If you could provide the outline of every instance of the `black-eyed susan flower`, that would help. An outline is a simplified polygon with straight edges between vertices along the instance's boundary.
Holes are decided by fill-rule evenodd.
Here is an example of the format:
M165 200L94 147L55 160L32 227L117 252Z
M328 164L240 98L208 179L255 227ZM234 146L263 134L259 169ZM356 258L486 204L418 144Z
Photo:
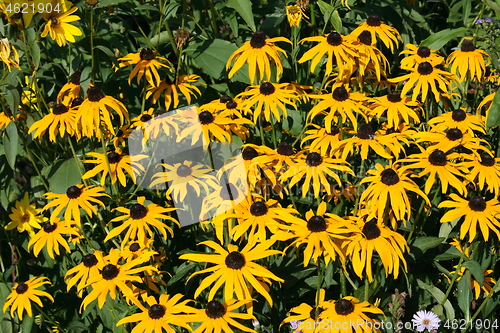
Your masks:
M32 317L32 309L31 302L33 301L43 308L43 305L40 299L41 296L49 298L54 303L54 299L50 294L44 291L37 289L43 285L52 284L47 277L33 277L23 283L17 284L14 286L12 292L8 295L3 307L4 314L8 308L11 307L10 312L12 318L17 309L18 319L22 321L24 310L26 310L28 316Z
M480 296L482 289L484 292L484 296L488 296L491 292L493 287L496 283L495 279L489 275L493 273L493 270L483 270L483 274L484 278L482 286L479 284L473 276L471 276L471 280L470 289L473 291L474 299L478 300ZM465 273L466 267L462 265L460 270L458 272L456 271L457 265L454 266L455 270L450 272L451 277L455 274L458 275L455 281L459 281L462 278L464 273ZM452 281L446 276L448 278L448 282Z
M382 76L386 78L386 70L389 66L388 60L380 50L374 46L375 42L371 34L367 29L355 37L350 35L346 38L352 39L351 43L357 51L356 61L358 73L357 75L361 78L367 76L366 72L370 71L374 72L378 81L380 81Z
M459 108L449 112L443 113L443 114L433 118L428 121L428 125L429 123L436 132L442 132L452 128L457 128L464 132L474 135L474 130L485 134L485 124L482 116L473 114L466 112L466 108Z
M11 71L11 68L14 67L20 70L19 63L20 59L17 51L13 45L10 45L8 38L4 38L0 39L0 59L3 63L7 65L9 71Z
M135 259L142 256L148 256L152 257L154 255L159 253L153 250L153 243L154 239L146 239L144 243L142 243L137 240L132 240L127 243L121 245L120 249L122 254L120 254L122 259L127 262Z
M100 183L103 187L109 174L111 177L111 183L114 184L118 180L121 185L125 187L127 183L125 172L127 173L134 184L136 183L136 176L141 173L145 172L145 168L138 162L148 157L149 156L143 154L127 155L122 152L120 148L116 148L115 150L109 151L105 154L91 152L86 154L96 159L92 160L82 160L83 163L96 164L95 167L85 173L82 177L82 179L88 179L102 173Z
M420 124L420 118L416 110L421 110L420 102L412 101L408 96L401 96L401 91L394 90L389 92L385 96L373 98L373 102L370 107L372 113L379 117L386 117L389 127L397 128L402 123L409 124L411 123L416 124Z
M105 96L99 88L93 86L88 89L86 98L80 106L76 115L76 121L82 128L82 134L87 137L100 137L101 133L101 128L104 127L114 135L114 127L111 120L113 117L111 110L113 110L120 116L120 126L123 125L125 119L129 120L129 115L127 109L121 102L110 96Z
M116 299L117 294L116 291L118 290L125 296L135 299L132 289L126 285L127 282L134 281L140 283L142 282L141 278L136 274L144 271L147 269L157 270L151 266L146 266L136 267L149 260L149 256L140 257L121 265L117 264L120 258L120 250L113 248L107 256L103 258L102 268L100 268L99 275L90 276L87 282L87 286L92 286L92 290L83 300L81 307L85 310L90 303L97 299L99 308L102 308L109 293L112 299Z
M124 146L126 145L125 140L129 138L130 134L134 132L134 128L130 128L130 124L127 124L122 126L117 130L115 135L114 135L110 133L109 134L114 137L111 140L111 141L116 149L120 146Z
M430 147L418 154L411 155L400 161L411 163L413 163L402 167L403 170L412 169L423 169L417 176L420 177L429 174L429 176L425 184L424 192L428 194L436 180L436 174L441 183L442 193L446 193L449 185L456 189L459 193L464 194L466 190L462 181L458 177L463 178L468 171L466 168L452 161L460 156L458 153L447 154L443 151L430 146Z
M285 281L275 275L263 266L259 265L254 261L259 259L266 258L275 254L281 254L281 251L269 249L275 241L273 240L267 240L261 243L250 242L240 251L236 245L228 244L227 250L218 244L212 241L201 242L200 245L206 245L214 250L219 254L182 254L179 259L215 264L216 265L191 274L190 279L197 275L212 272L209 276L204 279L196 290L194 297L198 297L202 291L212 285L208 298L212 299L220 288L224 285L224 299L231 299L235 294L238 300L251 300L250 286L267 300L272 307L273 301L269 293L257 278L264 278L280 282Z
M152 102L155 103L160 99L162 93L165 92L164 103L166 110L170 110L172 105L173 108L177 108L179 104L179 94L182 94L186 99L188 105L190 105L192 96L201 95L201 91L193 83L203 83L198 80L200 76L193 74L189 75L179 75L173 84L168 77L164 79L156 86L149 86L146 94L146 98L152 97Z
M208 111L212 113L228 115L232 117L241 117L245 115L251 114L251 110L247 107L242 99L238 98L233 98L227 95L223 95L218 99L212 101L199 107L203 111Z
M457 128L449 128L445 133L441 132L419 132L415 133L413 137L417 143L422 142L429 142L433 143L433 147L442 151L447 152L452 149L459 147L463 147L471 151L476 151L482 149L481 143L488 145L487 141L476 137L472 135L467 132L463 132Z
M159 185L166 185L168 182L168 189L166 193L167 196L172 196L175 201L182 202L186 197L189 189L193 189L199 197L200 196L202 187L205 191L205 193L209 193L209 184L211 188L218 185L216 183L217 179L212 175L213 169L208 167L205 165L193 165L193 161L184 161L184 162L171 165L164 163L159 165L166 171L155 173L153 176L153 182L149 185L152 187Z
M395 78L388 80L392 83L397 83L405 81L401 94L406 95L412 88L412 100L416 101L418 96L422 93L422 101L426 100L430 88L431 92L438 103L441 95L448 92L451 80L454 76L454 74L435 68L429 61L420 63L415 69L410 70L411 73Z
M356 49L346 37L334 31L325 36L306 37L300 41L300 43L307 42L317 42L319 43L310 49L298 60L300 64L312 59L310 71L313 72L325 54L327 54L327 59L325 75L329 75L333 70L333 62L334 58L340 73L346 72L351 73L355 62L354 60L357 55Z
M310 190L310 186L312 184L314 196L318 197L322 191L326 191L328 195L332 194L331 188L330 184L333 182L327 180L328 175L340 185L342 183L339 177L338 173L346 173L354 175L353 171L348 166L349 164L344 160L331 158L314 151L310 152L302 151L293 165L289 166L288 170L281 175L279 179L283 182L289 181L289 187L292 187L305 177L302 187L302 196L304 199Z
M363 279L363 272L365 271L369 282L373 282L372 260L374 253L377 253L385 270L386 277L390 274L394 275L395 280L398 276L401 263L407 272L407 264L403 254L406 251L410 251L406 241L402 235L390 229L381 223L378 223L376 217L366 222L366 216L362 217L351 217L357 222L351 226L359 230L352 235L344 242L342 246L352 263L356 275Z
M475 239L479 225L480 233L486 242L488 241L490 231L494 231L500 240L500 223L496 217L500 212L500 205L497 199L493 199L486 201L483 197L477 196L473 196L468 200L462 198L455 194L450 194L451 200L444 201L438 205L438 208L454 208L444 214L440 221L442 223L450 222L456 219L460 219L464 216L464 219L460 227L460 238L464 240L467 234L469 243L471 243Z
M288 316L284 319L280 325L280 328L284 323L289 323L294 333L311 333L318 332L319 325L325 318L325 309L331 305L332 301L325 301L325 290L321 288L317 297L317 306L313 307L306 303L301 303L300 305L293 308L288 312Z
M306 147L313 151L319 151L323 156L334 157L335 155L335 150L333 149L336 145L341 139L341 134L340 127L333 125L331 127L331 131L328 130L318 125L312 124L310 125L315 128L305 132L305 136L302 140L301 146L305 146L303 145L310 140L313 141Z
M371 201L371 207L377 211L377 217L379 221L383 221L386 208L391 209L397 220L406 222L411 216L411 204L408 196L408 192L413 192L419 195L430 206L430 202L426 195L420 189L417 184L408 177L410 172L401 170L393 164L389 164L385 167L377 163L373 169L367 171L368 176L361 181L361 184L369 183L368 188L361 194L360 202Z
M229 333L234 333L231 327L234 327L242 331L252 333L256 333L256 331L247 327L235 319L242 320L250 320L255 318L252 314L240 313L233 311L247 304L252 300L241 300L237 301L233 299L229 299L222 303L214 299L212 299L206 306L204 309L194 309L194 313L186 316L189 322L194 323L201 323L193 333L216 333L220 332Z
M154 87L158 86L160 83L160 77L157 68L164 67L172 71L172 69L170 61L163 57L157 56L155 51L148 48L144 48L136 53L130 53L123 57L118 59L118 61L122 61L119 66L122 68L131 65L135 65L128 78L128 83L130 84L133 77L137 76L137 84L144 75L149 84ZM157 60L159 60L166 62L164 63Z
M80 97L81 85L80 86L81 72L76 70L71 76L70 81L63 86L57 96L57 102L65 105L69 105L73 99Z
M290 106L297 109L295 102L297 98L297 94L295 91L286 89L288 83L277 84L269 82L265 82L260 85L250 86L236 97L243 97L245 106L253 109L253 120L256 125L260 115L263 114L264 120L270 122L273 114L276 121L281 122L281 118L280 113L282 113L284 118L288 117L286 105Z
M155 140L161 135L165 135L170 138L178 135L180 131L180 126L188 120L179 113L173 111L169 112L163 109L157 109L151 114L143 114L138 118L133 118L139 120L143 123L145 129L143 132L144 137L148 139Z
M338 86L333 89L332 94L311 95L312 98L321 99L308 113L308 120L310 120L321 114L327 114L324 120L326 129L331 132L332 130L332 126L336 124L336 119L339 115L345 124L349 118L354 127L357 127L356 113L360 115L366 120L366 115L370 112L364 104L369 98L360 92L351 92L350 89L343 86Z
M495 198L500 196L500 158L495 158L492 152L483 151L478 154L464 156L465 161L460 164L470 170L468 177L478 185L480 190L483 191L483 189L495 194Z
M382 22L378 15L370 15L367 20L358 26L351 34L355 36L359 36L363 31L369 31L372 37L372 41L376 41L377 37L382 41L384 45L394 52L394 47L398 45L400 40L402 39L398 31L393 27L389 26Z
M489 55L484 51L476 48L472 41L468 40L464 40L460 48L449 55L446 60L447 65L450 66L450 72L457 73L460 81L464 81L467 77L474 81L481 81L486 71L486 66L485 62L489 60Z
M105 242L112 238L117 236L127 229L128 229L123 239L122 244L132 240L137 240L143 243L146 241L146 231L149 237L153 237L154 233L150 226L153 226L160 231L164 238L167 239L167 230L173 238L173 230L160 220L168 220L180 226L178 221L170 216L165 214L175 210L175 208L165 208L153 203L144 206L145 201L145 197L138 197L137 202L130 207L130 209L123 207L116 208L117 211L124 214L111 220L110 223L123 221L121 225L112 229L105 239Z
M293 147L291 143L285 142L280 142L275 150L265 146L259 146L258 148L261 155L253 159L253 163L263 169L267 167L271 167L274 173L270 174L265 172L265 176L271 176L270 181L276 184L276 176L278 176L289 166L294 165L294 159L297 155L297 153Z
M220 171L227 172L229 182L235 184L242 180L244 181L247 180L249 186L253 189L259 187L259 181L264 177L269 178L276 185L276 178L272 167L255 162L255 158L266 153L260 147L265 147L251 144L248 144L242 147L241 156L237 156L229 160ZM245 179L244 174L248 177Z
M245 42L241 47L231 54L226 64L226 69L232 67L228 74L229 80L246 62L248 65L248 69L250 84L264 80L270 81L272 72L271 67L271 63L276 66L276 80L278 80L283 71L282 61L280 57L280 53L286 57L286 52L282 49L276 46L274 43L279 42L286 42L291 44L291 41L284 37L267 38L265 33L261 31L256 31L250 41Z
M381 324L379 320L370 318L367 314L378 315L385 315L382 310L366 301L361 302L359 299L351 296L346 296L336 301L332 302L330 307L326 304L324 313L324 318L327 318L326 324L329 329L328 332L335 333L343 333L347 332L351 333L379 333Z
M190 300L179 301L185 296L178 294L172 296L165 294L160 294L158 302L155 297L149 296L145 298L148 308L141 303L137 303L141 312L136 313L121 319L117 322L116 327L128 323L133 323L138 322L131 332L136 333L144 332L159 333L165 332L170 333L177 333L179 329L172 326L182 327L190 331L192 330L188 324L188 317L181 314L192 313L197 310L187 305Z
M17 227L17 231L21 233L22 232L27 231L31 238L35 233L35 229L39 229L43 227L39 224L47 221L49 219L40 214L43 209L37 209L35 204L31 205L29 198L29 193L25 192L24 196L22 201L16 201L15 206L11 208L12 212L9 216L11 220L5 227L6 230L11 230Z
M91 253L84 255L80 263L74 267L68 270L65 275L65 281L67 285L67 289L68 293L72 287L76 285L77 292L79 297L81 297L89 279L100 275L100 271L104 265L103 252L94 249Z
M286 6L286 13L288 22L291 27L295 26L296 27L300 27L300 23L303 17L308 18L305 14L302 9L299 5L288 5L290 6Z
M42 15L47 22L42 33L41 32L41 37L46 37L50 32L50 37L57 42L58 46L65 46L67 41L75 43L75 36L82 36L82 32L79 28L69 23L80 20L80 17L76 15L71 15L79 9L75 6L67 11L61 12L51 11L53 12L44 12Z
M279 230L275 231L271 238L282 241L293 239L292 243L287 248L291 246L301 247L302 245L306 245L303 255L303 262L305 268L312 259L317 266L320 255L324 257L326 263L337 258L344 262L345 256L341 248L341 241L347 238L347 234L353 231L348 227L349 222L334 214L330 214L325 211L327 207L326 202L321 202L315 213L311 208L305 215L305 220L297 219L290 221L290 225L283 225Z
M407 70L411 70L417 68L420 63L425 62L429 62L432 66L436 66L444 63L444 57L438 55L436 50L432 50L425 46L418 47L412 44L406 44L405 46L409 50L405 50L400 53L400 55L407 54L400 62L400 68Z
M96 197L109 196L101 186L92 186L86 187L82 184L77 184L79 185L70 186L64 194L58 194L49 192L43 195L51 201L44 206L43 211L53 208L52 216L58 216L64 209L64 220L69 221L74 220L79 227L81 225L80 207L91 217L95 214L97 214L97 208L92 204L97 204L103 207L105 207L101 200Z
M31 126L28 133L35 131L34 136L36 138L41 138L48 130L49 136L49 140L53 142L57 141L57 135L59 135L62 139L66 133L71 136L79 136L79 133L76 127L76 112L63 104L55 104L50 113L34 123Z
M74 235L79 235L78 230L71 226L71 221L61 221L56 216L49 221L45 223L41 229L31 238L28 244L28 249L34 248L33 249L35 257L38 257L39 252L45 247L49 256L54 259L54 251L58 256L60 253L59 247L61 246L68 252L71 252L67 240L62 236L63 234Z

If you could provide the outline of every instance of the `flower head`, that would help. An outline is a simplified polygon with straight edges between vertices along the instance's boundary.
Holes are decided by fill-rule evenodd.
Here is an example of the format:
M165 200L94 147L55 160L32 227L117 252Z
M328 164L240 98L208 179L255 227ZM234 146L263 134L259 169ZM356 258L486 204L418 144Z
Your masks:
M40 224L48 220L49 219L40 214L42 211L42 209L37 209L35 205L30 205L29 195L26 191L22 201L16 201L15 205L12 209L12 214L8 215L11 220L5 227L6 230L11 230L17 228L18 232L22 232L27 231L31 238L34 234L34 230L42 228Z
M65 46L67 41L71 42L75 42L74 36L81 36L82 32L80 29L69 23L80 20L80 18L76 15L71 15L79 9L75 6L67 11L60 13L54 12L44 12L43 15L44 18L47 22L43 31L40 37L46 37L50 32L50 37L57 42L58 46Z
M7 298L3 307L3 312L5 313L8 307L11 306L10 315L14 318L14 313L17 309L18 318L22 321L24 309L27 311L28 316L32 317L32 310L31 303L32 301L41 306L43 306L39 297L42 296L49 298L53 303L54 301L52 296L46 292L37 289L44 284L51 284L47 277L34 277L25 282L15 285L11 293Z
M440 325L439 324L441 320L439 318L435 313L429 311L423 310L422 311L418 311L413 317L412 322L416 325L416 329L418 332L422 332L426 330L430 333L432 330L436 330L438 329Z

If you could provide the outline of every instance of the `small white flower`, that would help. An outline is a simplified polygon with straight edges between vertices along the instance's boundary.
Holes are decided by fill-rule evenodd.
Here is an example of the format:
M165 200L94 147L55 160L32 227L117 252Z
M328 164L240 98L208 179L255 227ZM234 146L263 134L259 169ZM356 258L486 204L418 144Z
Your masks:
M255 327L259 327L260 325L259 321L255 319L253 320L252 321L252 325Z
M413 326L418 332L422 332L427 329L430 332L435 329L439 329L439 324L441 320L439 318L435 313L428 311L422 310L424 311L419 311L415 314L414 315L412 320L413 324Z

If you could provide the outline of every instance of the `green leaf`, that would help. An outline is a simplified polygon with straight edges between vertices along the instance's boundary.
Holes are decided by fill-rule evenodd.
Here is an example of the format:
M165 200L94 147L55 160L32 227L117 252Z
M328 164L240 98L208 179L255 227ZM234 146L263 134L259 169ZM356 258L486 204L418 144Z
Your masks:
M464 35L468 32L468 28L460 27L462 28L450 29L446 29L433 34L427 38L422 42L420 46L425 46L433 50L439 50L447 43L452 39Z
M334 10L330 17L330 20L335 30L340 33L342 29L342 21L339 15L338 10Z
M114 6L128 2L132 2L129 0L99 0L99 1L95 6L95 8L101 8Z
M8 163L12 170L16 169L15 168L15 164L18 151L19 143L19 138L17 128L15 122L11 122L6 129L6 135L4 138L4 146L6 158Z
M38 42L35 42L32 47L30 51L30 52L35 68L38 68L40 64L40 48Z
M113 62L113 63L117 63L116 57L114 53L108 48L104 46L100 45L98 45L93 48L98 49L105 53Z
M446 239L449 235L452 230L457 224L461 217L446 223L441 223L441 225L438 236Z
M87 91L91 81L91 77L92 69L91 67L85 67L81 73L81 75L80 84L83 91L86 94Z
M191 55L196 65L196 66L215 79L219 79L225 71L225 66L227 61L232 53L237 50L237 46L227 41L220 39L213 39L215 40L190 45L184 52Z
M155 44L162 45L167 43L170 41L170 37L167 31L161 31L159 35L159 40L158 38L158 34L157 34L150 39L151 44L157 45Z
M460 308L464 314L466 322L470 321L471 317L470 312L470 308L472 300L472 291L470 287L471 285L471 276L470 272L466 271L464 275L460 279L457 285L458 293L458 303Z
M483 271L480 264L477 261L473 260L468 260L463 263L463 265L466 269L470 271L474 278L481 287L484 285L484 276Z
M234 9L240 14L252 31L256 31L256 27L255 25L254 18L252 10L252 4L250 0L228 0L226 4L226 7L232 8Z
M13 86L9 84L10 85L4 85L4 96L7 103L13 111L17 110L20 103L20 95L16 87ZM9 74L7 83L8 82L12 82L10 79L11 74L15 73L14 70Z
M21 332L24 333L31 333L34 322L34 318L29 316L26 314L25 314L21 323Z
M335 30L340 33L342 28L342 22L340 17L338 11L334 9L334 7L324 1L318 0L317 3L324 17L324 21L326 22L329 20L332 24Z
M58 162L52 166L48 175L48 179L49 185L51 189L54 193L61 194L65 193L69 186L73 186L80 183L80 172L78 166L73 158Z
M195 265L194 262L185 262L179 266L175 271L175 275L168 281L167 286L169 286L182 279L193 269Z
M490 0L486 0L486 4L498 14L500 14L500 4L499 4L495 2Z
M488 112L486 124L487 128L495 127L500 125L500 94L498 90L495 94Z
M442 243L445 238L443 237L439 237L423 236L415 239L410 243L410 247L418 249L422 252L422 254L426 252L428 250L437 246ZM413 248L412 251L413 253Z
M430 285L428 285L422 281L418 279L417 280L418 286L422 289L427 291L433 298L435 298L438 303L442 303L445 298L445 294L438 288L434 286ZM443 306L447 314L447 319L451 320L455 319L455 312L453 307L451 303L447 298Z

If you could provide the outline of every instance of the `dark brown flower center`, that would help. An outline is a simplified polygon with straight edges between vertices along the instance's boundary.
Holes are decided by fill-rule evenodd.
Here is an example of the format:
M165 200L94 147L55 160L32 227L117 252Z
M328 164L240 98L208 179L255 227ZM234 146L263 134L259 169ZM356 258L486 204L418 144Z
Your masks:
M474 44L469 40L464 40L461 46L461 51L464 52L472 52L476 50L476 48Z
M307 221L307 227L309 231L314 232L323 232L327 229L327 225L326 221L323 216L316 215L312 217Z
M399 133L401 132L397 129L393 127L389 128L386 131L386 135L387 135L395 133Z
M345 316L353 312L355 308L351 301L345 299L341 299L335 302L335 310L337 313L337 314Z
M62 104L55 104L53 108L53 109L52 113L56 115L60 115L65 113L69 111L68 110L66 106Z
M54 232L57 228L57 224L53 224L49 222L48 222L44 224L43 227L44 232L49 233L50 233Z
M147 122L152 119L152 116L148 114L143 114L140 118L141 121L143 122Z
M291 144L286 142L282 142L278 145L277 150L278 154L286 156L289 156L293 155L293 148Z
M177 175L180 177L186 177L191 175L192 173L192 168L187 165L180 165L177 170Z
M389 186L397 184L400 180L400 179L397 173L392 169L386 169L381 172L381 182L384 184Z
M27 284L26 283L22 283L17 285L15 291L16 289L17 294L22 294L26 292L29 288Z
M463 138L463 134L461 130L457 128L451 128L453 129L449 129L446 135L446 136L449 140L454 141L459 140Z
M419 74L424 75L428 75L432 73L433 71L433 66L428 62L423 62L419 64L417 69Z
M85 267L89 268L94 266L98 263L98 259L97 258L94 254L87 254L89 255L85 255L82 259L82 263L83 263Z
M154 113L155 117L161 116L162 115L166 113L167 113L167 111L163 109L158 109L160 110L156 110Z
M442 151L438 149L436 149L429 155L428 159L429 163L430 163L435 166L445 166L447 163L447 159L446 154Z
M338 135L340 132L340 128L338 126L334 125L331 126L331 130L329 133L327 130L327 134L332 135Z
M66 192L67 197L71 199L75 199L79 197L82 193L83 192L79 187L75 186L72 186L68 188Z
M165 315L166 311L164 306L160 304L155 304L149 308L148 312L148 316L152 319L154 320L162 318Z
M148 48L143 48L140 52L140 59L143 60L149 61L155 59L155 52L152 50Z
M342 44L342 36L337 32L331 32L327 37L327 43L333 46L337 46Z
M269 82L264 82L264 83L260 85L260 93L267 96L272 94L275 92L275 88L273 84Z
M481 197L478 196L474 196L474 197L470 199L468 205L471 210L481 212L485 210L487 205L485 200Z
M324 310L324 309L320 307L318 308L312 308L309 314L310 318L314 320L316 320L316 310L318 310L318 318L319 316Z
M25 223L30 221L30 215L29 213L25 213L21 218L21 222L24 223Z
M121 137L125 134L124 133L120 128L117 132L116 137Z
M233 101L230 101L226 103L226 108L229 109L234 109L238 106L237 102Z
M370 32L366 30L364 30L358 37L359 42L360 42L366 45L371 45L372 43L372 36Z
M366 239L370 240L375 239L380 236L381 232L379 227L378 226L375 218L367 222L366 222L362 230L362 232L366 238Z
M220 97L219 101L220 103L224 103L231 102L233 100L230 96L226 95L224 95Z
M93 102L97 102L104 98L104 95L100 89L96 87L89 87L87 91L87 97L89 101Z
M220 197L224 200L229 200L233 201L238 199L239 193L238 195L238 191L236 188L233 184L227 184L224 186L222 186L222 188L220 191Z
M209 318L214 319L220 318L224 316L226 312L226 310L223 304L218 301L214 300L211 300L207 305L205 309L206 314Z
M214 120L215 119L212 113L208 111L204 111L199 114L199 120L201 124L206 125L212 123Z
M381 21L379 16L377 15L370 15L367 19L366 23L370 26L375 27L375 26L379 26L381 25Z
M139 250L140 248L140 247L139 243L136 242L132 244L129 247L129 249L131 252L135 252Z
M349 97L349 93L346 89L346 88L342 86L334 89L333 93L332 91L332 96L335 100L339 101L343 101L348 99Z
M73 99L71 105L72 108L78 106L82 104L84 100L83 99L78 97L78 98Z
M59 24L59 20L56 18L52 18L51 20L51 24L57 26Z
M323 161L323 160L320 154L316 152L310 152L306 157L306 162L308 166L314 167L319 166Z
M71 75L71 79L70 82L75 85L80 85L81 73L80 71L76 71Z
M401 91L390 91L387 95L388 102L389 101L393 103L397 103L401 101L402 100L401 95Z
M423 58L426 58L430 56L431 52L431 51L428 47L422 46L423 47L419 47L417 51L417 55Z
M481 152L483 153L480 153L480 163L481 165L490 167L495 165L495 158L485 152Z
M371 140L374 136L374 132L370 125L368 124L364 124L360 126L358 130L357 137L364 140Z
M244 160L251 160L258 156L258 152L252 147L245 147L242 152L242 156Z
M130 217L133 219L141 219L145 217L147 215L148 211L147 207L144 206L144 205L137 203L135 204L133 204L130 209Z
M101 271L101 273L102 277L106 280L111 280L118 276L119 272L119 268L116 265L110 264L105 265Z
M229 253L225 259L225 263L227 267L233 269L238 270L245 266L246 262L245 258L240 252L234 251L230 253Z
M467 116L466 112L460 108L455 110L452 113L452 119L457 122L460 122L465 120Z
M114 164L118 163L121 159L121 158L120 154L114 151L112 151L107 154L107 157L110 164Z
M255 216L260 216L265 215L268 211L267 205L263 202L255 202L251 205L250 209L250 213Z
M255 49L259 49L265 46L266 44L266 36L264 32L262 31L258 31L256 32L255 32L250 41L250 46Z

